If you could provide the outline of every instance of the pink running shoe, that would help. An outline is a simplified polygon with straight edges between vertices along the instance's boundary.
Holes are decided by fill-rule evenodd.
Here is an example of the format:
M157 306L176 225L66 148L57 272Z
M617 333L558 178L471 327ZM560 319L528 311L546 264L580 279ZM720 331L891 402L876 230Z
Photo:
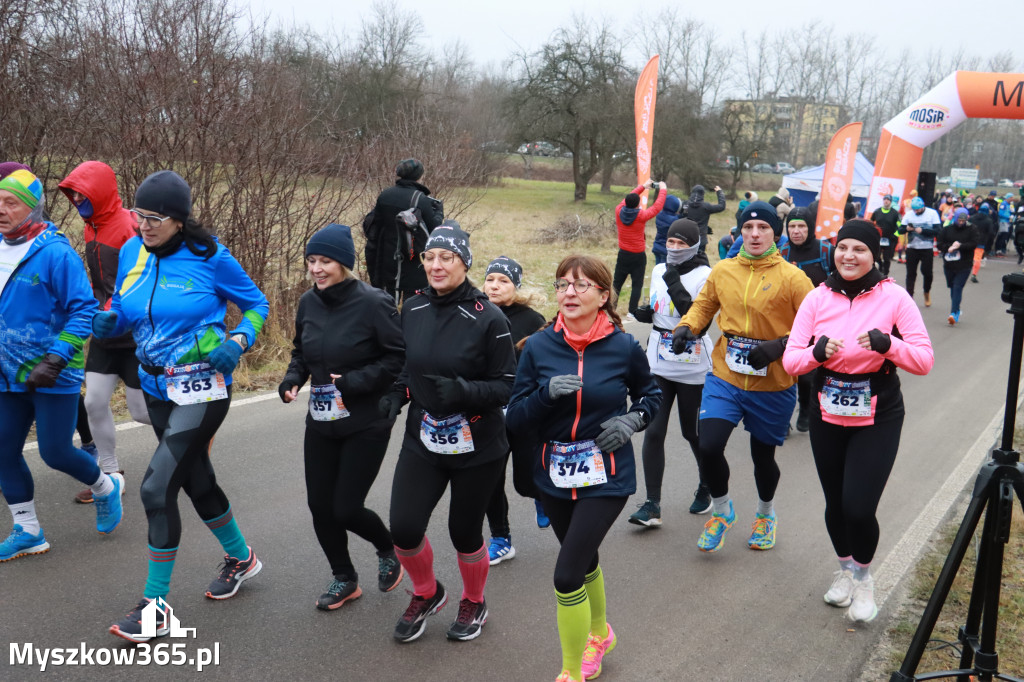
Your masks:
M593 635L589 635L587 644L584 650L582 664L582 672L585 680L590 680L599 677L602 670L602 663L604 655L615 648L617 641L616 635L608 622L608 636L603 640Z

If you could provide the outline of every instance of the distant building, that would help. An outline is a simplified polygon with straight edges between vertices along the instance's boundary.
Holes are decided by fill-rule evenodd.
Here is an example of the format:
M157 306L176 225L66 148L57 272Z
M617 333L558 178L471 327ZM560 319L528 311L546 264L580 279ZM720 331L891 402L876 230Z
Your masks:
M748 119L751 127L765 130L764 147L759 157L763 162L786 161L798 168L804 165L817 165L823 163L829 142L839 127L847 122L843 106L837 104L813 102L792 97L779 97L772 100L729 100L724 104L742 119Z

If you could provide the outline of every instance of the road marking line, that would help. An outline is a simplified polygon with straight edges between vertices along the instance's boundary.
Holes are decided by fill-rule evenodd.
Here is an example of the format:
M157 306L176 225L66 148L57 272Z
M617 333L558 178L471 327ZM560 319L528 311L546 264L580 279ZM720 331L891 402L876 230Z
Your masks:
M961 461L899 540L877 569L875 581L876 602L881 609L910 568L916 564L925 546L933 536L969 482L975 478L982 464L989 460L991 449L1000 442L1004 409L1001 407L967 452ZM1023 400L1019 397L1017 407L1019 412Z

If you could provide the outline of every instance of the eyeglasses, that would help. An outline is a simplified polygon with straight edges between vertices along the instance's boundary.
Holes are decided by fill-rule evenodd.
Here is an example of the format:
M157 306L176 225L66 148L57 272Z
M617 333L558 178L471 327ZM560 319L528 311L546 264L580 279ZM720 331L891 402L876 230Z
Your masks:
M456 254L447 250L438 255L424 252L420 254L420 259L423 264L429 266L433 264L435 260L439 260L444 266L451 265L455 260Z
M164 217L153 215L145 214L136 209L129 209L129 212L133 214L140 228L145 223L150 229L157 229L163 226L166 221L172 219L168 216Z
M553 283L555 290L559 293L565 293L571 285L577 294L582 294L589 290L592 287L599 290L603 288L586 280L578 279L573 282L570 282L563 278L560 278Z

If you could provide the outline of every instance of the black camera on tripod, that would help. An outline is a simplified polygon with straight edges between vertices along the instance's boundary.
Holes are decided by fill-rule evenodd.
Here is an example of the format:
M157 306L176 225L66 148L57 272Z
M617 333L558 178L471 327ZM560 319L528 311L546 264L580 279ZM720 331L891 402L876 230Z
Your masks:
M1003 288L1001 295L1001 300L1006 303L1016 306L1021 305L1021 311L1011 308L1010 312L1015 314L1020 313L1024 313L1024 273L1013 273L1002 276Z

